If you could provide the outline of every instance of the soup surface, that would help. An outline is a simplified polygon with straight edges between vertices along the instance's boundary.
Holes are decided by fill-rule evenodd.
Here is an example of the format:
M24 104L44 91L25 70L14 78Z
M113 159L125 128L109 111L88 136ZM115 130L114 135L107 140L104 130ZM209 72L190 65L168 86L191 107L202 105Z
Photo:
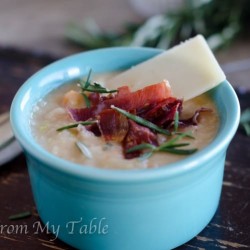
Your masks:
M126 159L124 158L122 146L118 143L112 141L106 142L102 137L98 137L81 125L75 128L64 130L58 133L57 129L73 122L66 109L62 104L62 100L66 93L72 90L79 91L79 86L75 83L66 84L48 94L44 99L40 100L34 108L31 119L31 126L33 135L40 145L53 154L64 159L80 164L104 168L124 169L143 168L150 168L165 165L179 160L188 156L175 154L164 152L155 152L152 156L147 159L142 160L141 158ZM183 138L180 142L187 142L191 144L187 147L202 149L212 141L217 132L219 124L219 119L215 104L212 101L208 95L204 94L184 103L183 108L182 117L187 118L191 117L195 111L202 107L209 108L213 112L203 112L199 117L199 122L198 126L189 126L180 131L191 131L195 139L187 138ZM92 154L91 158L86 157L76 146L77 141L83 142ZM104 85L113 74L104 74L93 78ZM167 140L166 136L158 134L158 141L163 143Z

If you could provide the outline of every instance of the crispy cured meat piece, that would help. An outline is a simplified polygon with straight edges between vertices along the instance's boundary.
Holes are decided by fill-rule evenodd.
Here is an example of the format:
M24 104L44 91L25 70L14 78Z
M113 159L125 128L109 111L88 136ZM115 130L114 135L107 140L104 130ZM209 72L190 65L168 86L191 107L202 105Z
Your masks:
M127 111L134 110L142 108L146 105L152 103L161 101L165 99L171 95L171 91L169 87L164 80L163 82L156 84L148 86L140 90L134 92L130 92L128 87L121 87L117 95L113 97L114 96L103 97L99 95L94 94L90 94L90 99L92 103L97 105L94 105L89 108L82 108L80 109L68 108L68 111L72 119L76 121L85 121L91 118L94 118L105 109L109 109L113 105L123 109Z
M138 124L131 120L128 120L129 124L129 129L127 134L123 142L123 147L124 155L126 159L131 159L140 156L141 152L140 150L130 153L126 153L127 150L137 145L144 143L148 143L153 145L158 146L158 143L156 134L152 132L149 128L145 127L142 126Z
M120 87L116 90L118 90L117 97L122 97L131 93L131 92L128 86L123 86L121 87Z
M70 116L73 120L77 122L81 121L85 121L95 117L97 115L97 111L95 106L88 108L68 108L67 110Z
M194 115L191 117L187 119L180 119L179 121L179 125L180 127L197 126L198 124L198 119L201 113L204 112L212 112L212 109L202 107L202 108L199 109L195 111Z
M142 108L146 105L152 103L161 101L171 96L171 92L170 88L166 83L164 80L163 82L151 85L144 88L140 90L126 94L129 90L123 90L122 93L120 91L120 98L118 92L118 96L113 99L103 101L108 108L112 105L125 110L128 111L134 110Z
M98 93L90 93L88 97L91 103L91 108L68 108L68 112L72 119L76 121L97 120L97 123L86 127L89 131L91 131L97 136L102 136L107 141L115 141L121 143L125 159L131 159L140 156L143 151L139 150L127 154L127 150L135 146L143 143L147 143L158 146L157 136L158 135L147 127L140 125L126 117L117 111L110 108L113 105L153 123L162 128L168 129L173 127L176 113L178 110L179 114L178 126L183 127L198 125L198 118L201 112L207 112L212 110L205 108L201 108L195 111L194 115L187 119L181 119L183 100L175 98L171 96L171 90L168 84L164 80L163 82L148 86L140 90L133 92L131 92L128 86L118 87L117 94L101 95Z
M103 96L104 95L100 95L100 93L92 92L94 93L90 93L88 96L89 99L91 103L91 106L96 106L101 103L105 100L112 99L114 98L114 95L111 94Z
M159 102L151 103L149 106L137 111L136 113L143 118L154 123L159 126L164 128L168 128L174 120L175 115L176 111L181 112L182 110L182 105L183 101L179 99L177 99L173 97L171 97Z
M129 127L128 119L124 116L118 112L112 109L105 109L97 117L99 122L98 123L99 128L102 135L106 141L111 141L122 142L124 139L127 133L128 133Z

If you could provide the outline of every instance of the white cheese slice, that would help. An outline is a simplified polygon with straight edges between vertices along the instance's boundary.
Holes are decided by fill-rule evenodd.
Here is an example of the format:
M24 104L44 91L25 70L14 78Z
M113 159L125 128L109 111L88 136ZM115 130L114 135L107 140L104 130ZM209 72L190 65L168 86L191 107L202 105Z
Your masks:
M108 85L113 86L121 86L126 85L130 86L132 90L136 90L148 85L160 82L164 79L168 80L172 88L173 96L187 100L197 96L211 89L225 80L225 75L219 65L203 36L198 35L195 37L190 39L185 42L166 51L144 62L139 64L124 72L116 76L109 81Z

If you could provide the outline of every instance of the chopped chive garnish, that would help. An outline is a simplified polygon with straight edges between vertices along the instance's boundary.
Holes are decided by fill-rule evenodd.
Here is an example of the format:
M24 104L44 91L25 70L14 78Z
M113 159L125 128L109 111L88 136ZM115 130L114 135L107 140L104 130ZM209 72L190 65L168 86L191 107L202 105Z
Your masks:
M88 158L90 159L92 158L92 154L91 152L83 142L78 141L75 143L76 145L83 155L84 155Z
M112 105L111 104L111 108L117 111L125 116L130 119L144 126L154 130L162 134L169 135L171 135L170 131L161 128L156 125L155 124L148 121L138 116L132 114L124 110L119 108Z
M9 218L7 219L12 220L17 220L26 218L31 216L31 212L27 211L24 211L26 212L23 212L9 216Z
M68 129L77 127L79 125L85 125L83 126L95 124L97 121L93 120L95 121L88 121L73 123L59 128L55 131L62 131Z

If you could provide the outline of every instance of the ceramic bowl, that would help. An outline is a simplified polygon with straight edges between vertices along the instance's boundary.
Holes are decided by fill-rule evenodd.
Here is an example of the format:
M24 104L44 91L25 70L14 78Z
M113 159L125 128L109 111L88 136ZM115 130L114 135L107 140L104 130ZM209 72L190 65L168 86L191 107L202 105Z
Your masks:
M89 67L99 73L112 71L123 70L159 54L161 50L145 48L109 48L86 52L74 55L58 61L44 68L27 80L16 94L11 107L11 121L14 133L16 137L22 146L26 156L32 189L38 212L44 224L62 240L75 248L91 250L101 249L114 250L133 250L137 249L150 250L171 249L187 242L199 233L209 222L217 209L221 193L226 151L230 142L238 127L240 111L238 100L234 91L230 84L226 81L209 92L216 104L220 117L220 126L216 138L205 148L181 161L157 168L151 169L129 170L109 170L75 164L52 155L40 146L33 137L29 123L33 106L50 91L67 82L87 74Z

